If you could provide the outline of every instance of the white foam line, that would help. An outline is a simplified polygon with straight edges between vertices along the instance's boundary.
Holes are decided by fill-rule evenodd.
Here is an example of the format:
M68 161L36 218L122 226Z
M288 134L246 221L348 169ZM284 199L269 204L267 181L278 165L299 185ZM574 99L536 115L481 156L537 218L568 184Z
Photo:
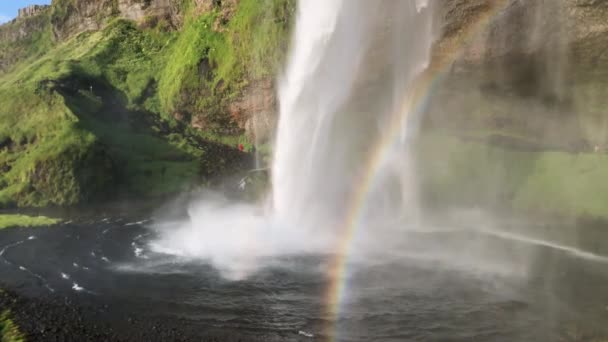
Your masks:
M314 338L314 334L304 331L300 330L298 333L299 335L304 336L310 338Z
M52 292L56 291L52 288L50 286L48 282L45 278L40 275L33 272L25 267L20 265L18 267L20 270L25 272L38 279L43 282L43 286L44 286L49 290Z
M134 239L134 241L138 241L150 235L150 233L144 233L146 234L141 234L137 235Z
M6 259L4 256L5 252L10 249L25 243L25 242L30 241L37 238L34 236L29 236L28 239L20 241L4 246L0 251L0 257L7 265L15 266L15 264ZM23 266L19 265L18 268L23 271L37 278L43 282L43 286L47 288L51 292L56 292L49 284L47 280L43 277L31 271Z
M576 257L592 261L604 263L608 263L608 257L596 254L573 247L550 242L543 240L528 237L512 233L489 230L480 230L479 232L492 236L534 245L541 246L561 251Z
M0 256L3 257L6 251L12 248L22 244L29 240L23 240L4 246L0 251Z
M150 219L145 219L145 220L134 222L126 223L125 226L141 225L150 221Z
M97 295L98 294L94 292L86 289L75 282L74 281L72 288L74 291L78 292L82 292L93 295Z

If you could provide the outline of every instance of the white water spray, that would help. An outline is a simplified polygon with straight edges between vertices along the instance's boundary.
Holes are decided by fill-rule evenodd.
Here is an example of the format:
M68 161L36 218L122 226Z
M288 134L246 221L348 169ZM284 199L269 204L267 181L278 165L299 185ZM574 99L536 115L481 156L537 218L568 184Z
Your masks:
M190 208L190 221L170 229L158 228L162 238L152 244L152 250L177 255L185 259L199 258L211 262L231 278L242 278L254 272L270 257L292 254L332 252L337 233L335 228L345 219L350 201L356 190L356 177L371 166L365 164L395 115L400 115L401 104L416 77L428 64L431 41L431 15L427 1L419 0L396 1L340 0L307 0L299 2L290 58L286 70L279 83L280 115L272 173L272 209L269 214L252 205L234 205L216 197L202 199ZM412 205L411 175L405 138L390 151L390 161L382 166L378 176L383 179L374 188L370 200L378 203L369 209L371 216L396 221L401 219L406 205ZM404 138L410 133L407 126L402 128ZM388 236L369 234L380 239Z

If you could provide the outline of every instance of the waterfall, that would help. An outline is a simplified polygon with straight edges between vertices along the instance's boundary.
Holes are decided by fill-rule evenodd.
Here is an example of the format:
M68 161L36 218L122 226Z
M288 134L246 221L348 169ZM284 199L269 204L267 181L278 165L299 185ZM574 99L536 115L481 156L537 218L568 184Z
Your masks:
M299 2L291 56L285 73L279 82L280 115L273 168L273 207L279 220L306 227L320 227L332 224L341 217L356 187L356 175L365 172L365 163L378 140L390 130L391 116L398 115L403 99L412 88L412 82L429 63L431 42L431 13L428 2L423 0L392 1L342 0L308 0ZM395 145L389 153L390 157L380 171L381 186L374 189L377 211L383 215L402 215L404 202L412 203L411 193L415 192L411 180L412 175L406 138L415 128L402 127L402 143Z
M413 90L414 81L428 64L431 41L431 11L427 2L419 0L301 0L298 6L297 19L290 58L284 73L279 79L280 114L272 172L272 192L270 210L265 211L253 204L233 204L218 196L207 194L189 208L190 220L170 229L157 227L159 238L150 245L153 251L189 258L197 258L210 262L228 278L241 279L256 271L271 257L311 253L322 254L334 251L337 240L343 239L339 226L352 210L355 199L365 197L371 205L363 211L370 220L368 235L379 245L395 239L394 234L385 234L379 226L399 227L398 222L408 215L415 201L415 182L409 158L408 139L415 132L416 124L395 127L395 117L403 116L403 104ZM370 158L382 147L388 157L379 165L371 165ZM373 172L376 180L372 186L363 186L360 175ZM394 142L385 146L380 143L388 138ZM378 217L385 221L378 225Z

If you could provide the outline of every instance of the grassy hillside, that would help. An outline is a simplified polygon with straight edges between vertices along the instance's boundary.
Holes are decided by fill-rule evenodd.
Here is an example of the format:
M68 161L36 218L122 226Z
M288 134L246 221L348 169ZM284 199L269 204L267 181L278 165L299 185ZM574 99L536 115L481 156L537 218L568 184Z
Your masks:
M192 2L184 1L184 25L179 31L172 30L163 19L136 23L115 18L100 32L86 32L67 40L44 45L38 40L20 42L30 57L0 77L0 206L30 206L67 205L121 195L156 196L177 192L205 182L206 177L238 167L241 156L235 149L237 143L249 143L225 110L231 96L236 96L250 80L273 75L280 65L286 49L289 16L293 13L294 0L272 0L264 4L254 0L242 0L230 20L220 19L220 8L200 14L194 11ZM174 117L176 112L191 116L204 116L210 124L202 130L191 129L187 120L177 121ZM53 2L55 8L64 2Z
M234 14L226 23L217 10L198 16L188 12L181 34L177 36L168 57L171 61L162 72L159 82L160 111L168 116L177 111L186 116L203 115L203 121L210 130L220 133L235 131L234 122L224 115L226 104L239 95L240 91L252 81L277 75L286 54L291 18L295 10L295 0L241 0Z

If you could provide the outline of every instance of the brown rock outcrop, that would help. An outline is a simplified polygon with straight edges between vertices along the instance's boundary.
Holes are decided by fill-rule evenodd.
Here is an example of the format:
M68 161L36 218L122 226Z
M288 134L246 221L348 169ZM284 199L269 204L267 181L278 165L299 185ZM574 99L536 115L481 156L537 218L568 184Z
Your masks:
M254 83L245 89L240 97L231 103L228 110L232 119L238 124L241 129L245 130L250 140L260 143L268 142L272 137L277 118L277 100L274 85L271 79L266 79Z
M18 19L21 19L34 16L40 14L49 8L51 6L45 5L31 5L24 8L19 9L18 12Z
M102 28L110 18L119 17L136 21L140 21L145 18L158 17L168 18L171 23L178 14L177 5L178 1L172 0L99 0L95 1L79 0L73 0L66 5L65 12L60 15L56 13L53 16L53 29L57 38L61 40L85 31L98 30Z
M534 1L530 0L447 0L442 2L439 11L440 26L434 52L435 60L440 72L446 76L442 86L436 92L437 99L428 117L433 126L449 127L458 132L477 131L494 131L542 142L544 145L562 149L577 149L581 146L603 143L607 138L599 138L601 132L608 128L608 118L600 110L608 105L608 8L607 1L578 0Z

